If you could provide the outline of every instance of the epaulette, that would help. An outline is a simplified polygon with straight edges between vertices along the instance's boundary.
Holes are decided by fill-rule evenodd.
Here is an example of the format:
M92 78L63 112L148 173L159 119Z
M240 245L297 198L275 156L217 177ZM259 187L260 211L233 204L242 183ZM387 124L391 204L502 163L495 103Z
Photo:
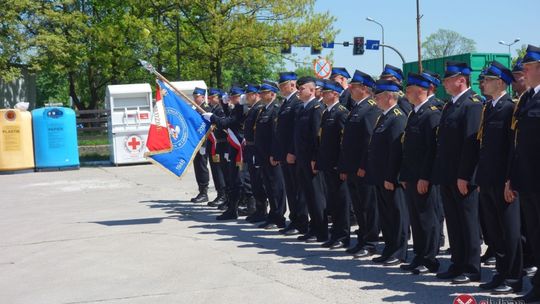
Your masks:
M341 104L339 104L338 107L338 109L344 111L342 110L347 110L347 108Z
M318 104L314 106L315 109L320 107L320 104Z
M376 102L372 99L369 99L367 100L370 105L372 106L376 106Z
M438 110L439 109L435 106L430 106L430 109L434 111Z
M480 97L476 94L474 94L471 96L471 100L474 102L481 102L481 101Z
M399 116L404 114L400 111L400 110L399 108L395 108L394 107L393 112L395 115L395 116Z
M405 95L402 91L398 91L399 98L400 97L404 97Z

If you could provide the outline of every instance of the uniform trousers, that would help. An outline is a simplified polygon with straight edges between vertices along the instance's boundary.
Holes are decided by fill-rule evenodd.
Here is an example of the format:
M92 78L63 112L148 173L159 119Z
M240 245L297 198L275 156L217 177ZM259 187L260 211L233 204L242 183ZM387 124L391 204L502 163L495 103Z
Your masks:
M459 191L457 185L441 185L440 187L451 251L451 260L452 264L449 270L459 273L475 274L480 272L481 268L480 263L480 234L478 220L478 193L476 187L470 185L468 194L464 196Z
M385 244L382 254L385 257L393 257L405 262L407 256L407 245L408 229L409 225L408 220L408 216L403 193L402 188L398 186L394 191L387 190L382 186L378 185L376 186L377 203L379 210L381 228Z
M379 213L377 205L377 198L375 186L371 185L365 183L363 178L359 177L355 174L348 174L347 178L347 182L354 212L358 226L357 234L359 246L363 247L366 246L374 248L379 239L380 226L379 219Z
M496 268L499 275L504 279L519 279L522 274L523 262L521 236L520 205L519 199L510 204L506 203L504 199L504 185L496 186L483 186L479 193L480 211L480 215L483 220L490 243L496 254Z

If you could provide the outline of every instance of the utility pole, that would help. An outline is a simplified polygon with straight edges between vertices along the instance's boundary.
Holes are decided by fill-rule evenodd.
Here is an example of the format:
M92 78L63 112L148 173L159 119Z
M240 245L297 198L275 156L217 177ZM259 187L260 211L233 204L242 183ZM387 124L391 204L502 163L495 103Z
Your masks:
M176 75L177 81L181 81L180 66L180 30L179 25L180 27L179 21L179 17L180 16L176 15L176 58L177 68Z
M419 1L420 0L416 0L417 16L417 42L418 62L418 67L419 73L422 73L423 71L422 61L421 50L421 36L420 25L420 21L422 17L420 14Z

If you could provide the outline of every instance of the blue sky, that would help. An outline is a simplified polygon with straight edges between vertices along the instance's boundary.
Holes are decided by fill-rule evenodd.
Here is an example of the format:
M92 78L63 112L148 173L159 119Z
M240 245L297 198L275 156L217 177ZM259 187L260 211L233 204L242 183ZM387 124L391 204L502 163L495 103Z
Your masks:
M512 46L512 56L515 56L515 50L523 44L540 45L540 27L538 19L539 0L515 0L511 1L493 0L452 0L448 1L432 0L420 0L422 19L422 41L430 34L442 28L455 31L475 41L477 52L494 53L508 53L508 47L499 44L500 39L510 43L519 37L521 41ZM352 41L354 36L363 36L367 39L381 40L381 28L377 24L366 21L366 17L371 17L384 25L386 44L396 47L405 57L406 62L417 60L416 31L416 0L317 0L315 9L319 12L327 11L337 18L335 28L341 31L336 36L335 42ZM334 66L345 66L352 73L356 69L375 75L381 74L382 60L380 51L366 50L364 55L352 56L352 47L337 46L332 50L325 49L322 53L323 57L333 51ZM401 59L393 51L385 49L385 63L401 66ZM293 53L297 53L297 58L312 60L316 56L310 56L309 49L293 48ZM286 68L293 68L293 64L288 63Z

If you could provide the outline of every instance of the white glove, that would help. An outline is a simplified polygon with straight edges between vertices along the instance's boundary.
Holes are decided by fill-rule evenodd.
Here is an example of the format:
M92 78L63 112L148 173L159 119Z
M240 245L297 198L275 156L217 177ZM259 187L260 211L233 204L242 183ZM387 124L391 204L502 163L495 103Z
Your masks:
M205 155L206 153L206 147L202 146L199 151L200 155Z
M208 122L211 122L211 118L213 114L214 113L207 113L209 112L202 114L203 118Z

